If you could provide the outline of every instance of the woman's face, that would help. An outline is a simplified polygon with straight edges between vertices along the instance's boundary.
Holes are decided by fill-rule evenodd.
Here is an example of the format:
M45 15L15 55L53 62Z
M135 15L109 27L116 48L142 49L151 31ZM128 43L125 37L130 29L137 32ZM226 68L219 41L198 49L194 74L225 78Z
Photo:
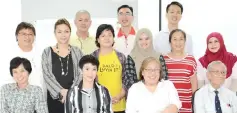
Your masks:
M208 43L208 47L209 51L213 52L211 53L216 53L220 48L220 43L218 39L215 37L213 37L209 39Z
M177 32L173 33L171 40L170 46L171 44L171 50L174 51L184 51L185 44L185 40L184 36L182 32Z
M91 63L88 63L84 64L82 71L83 77L83 81L92 82L94 82L95 79L97 74L97 66L91 64Z
M160 68L159 64L155 61L152 61L148 63L148 64L142 72L142 75L146 84L152 85L156 85L158 83L160 76Z
M113 33L109 30L104 30L101 34L98 39L98 43L100 44L100 47L108 48L112 47L110 48L114 47L112 46L114 42L114 40Z
M13 69L12 70L13 78L16 82L18 84L23 84L28 83L28 79L29 75L28 71L26 70L25 69L23 65L23 64L19 65L17 68Z
M57 25L55 31L55 36L57 40L58 43L61 44L68 44L70 38L71 32L69 27L65 24L59 24L61 25Z
M147 49L151 44L151 39L149 38L152 38L147 35L148 34L142 33L139 38L138 43L140 48L145 49Z

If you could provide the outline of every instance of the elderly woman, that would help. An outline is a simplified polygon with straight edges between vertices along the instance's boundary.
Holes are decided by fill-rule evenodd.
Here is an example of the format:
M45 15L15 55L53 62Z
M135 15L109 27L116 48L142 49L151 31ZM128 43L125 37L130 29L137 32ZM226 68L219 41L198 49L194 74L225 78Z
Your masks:
M102 86L95 80L97 76L97 73L99 65L99 61L94 56L90 55L87 55L82 57L79 63L79 66L82 71L82 74L83 78L79 85L75 86L69 90L66 101L66 113L82 113L80 112L87 113L112 113L112 102L109 94L108 89Z
M171 52L166 55L164 55L164 58L167 66L168 72L168 79L174 83L174 85L178 92L179 96L180 99L182 103L182 107L179 112L180 113L192 113L192 105L191 98L192 100L192 95L197 89L197 85L196 67L196 63L195 58L191 55L187 54L185 51L186 36L185 32L180 29L176 29L171 32L169 37L169 41L171 48Z
M141 28L143 29L139 29L136 35L135 42L134 41L134 46L130 54L130 55L127 56L126 69L126 74L129 74L136 77L135 80L140 80L139 73L139 69L140 71L141 64L144 59L148 57L152 57L159 58L161 65L162 63L162 68L161 68L163 73L162 74L165 78L163 79L167 79L168 74L167 71L166 65L164 60L163 55L155 51L152 44L153 44L153 39L152 34L150 30L146 28Z
M32 69L30 61L24 58L16 57L10 61L10 71L11 75L16 82L17 83L10 83L2 86L0 92L0 104L1 104L0 108L0 112L3 113L34 113L35 110L38 113L48 113L48 110L46 101L43 96L43 92L41 88L38 86L30 85L28 80L30 75L32 71Z
M45 48L42 57L42 64L43 74L45 81L48 93L47 94L47 99L49 111L49 113L64 113L64 104L66 97L68 89L75 85L79 84L80 76L80 71L78 67L78 63L81 57L82 57L82 53L78 47L72 46L69 44L69 40L71 33L71 28L69 22L65 19L59 19L55 24L54 30L55 36L57 40L57 44L53 46Z
M214 33L209 34L206 41L207 45L207 48L204 56L200 58L199 59L197 63L198 65L197 69L198 73L199 87L200 87L205 84L208 84L209 82L209 81L206 76L205 71L206 73L206 69L209 63L213 62L211 61L219 60L225 64L227 68L227 72L226 79L224 85L227 88L235 92L237 91L237 56L229 52L227 52L222 35L221 34L217 32L212 32Z
M142 62L139 74L141 81L132 85L132 86L129 90L128 94L126 110L126 113L177 113L178 111L181 107L181 103L179 99L177 91L174 86L172 82L168 80L164 80L162 76L161 75L162 73L160 61L157 59L152 57L148 57Z

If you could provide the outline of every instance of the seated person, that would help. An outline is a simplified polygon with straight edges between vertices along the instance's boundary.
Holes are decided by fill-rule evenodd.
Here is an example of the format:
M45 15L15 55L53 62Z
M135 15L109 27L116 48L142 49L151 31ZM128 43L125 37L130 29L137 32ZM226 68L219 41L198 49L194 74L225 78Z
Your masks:
M142 62L139 74L141 78L141 81L132 85L128 92L127 103L126 109L126 113L174 113L178 113L178 112L181 107L181 102L179 99L178 93L174 86L172 82L168 80L163 80L161 73L162 73L161 66L159 59L157 59L153 57L148 57Z
M1 103L0 109L0 113L34 113L35 111L38 113L48 113L48 110L47 103L43 96L43 92L41 88L37 86L30 85L28 79L32 69L30 61L24 58L16 57L10 61L10 72L16 83L12 83L6 84L1 87L0 94L0 105Z
M237 98L234 92L233 92L227 88L222 84L224 84L227 72L227 68L224 63L223 63L220 61L214 61L210 63L207 68L207 78L209 79L209 83L204 86L195 93L194 105L194 109L195 113L237 113Z
M97 72L99 65L99 61L94 56L90 55L86 55L81 58L79 62L79 66L81 69L83 78L79 85L72 87L68 92L67 98L65 103L66 109L66 113L112 113L112 103L110 95L107 89L104 87L98 84L95 80L97 76Z

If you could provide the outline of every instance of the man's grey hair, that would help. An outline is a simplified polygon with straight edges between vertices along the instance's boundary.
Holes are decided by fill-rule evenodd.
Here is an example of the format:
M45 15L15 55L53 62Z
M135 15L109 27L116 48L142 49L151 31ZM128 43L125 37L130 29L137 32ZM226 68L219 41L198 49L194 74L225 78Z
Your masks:
M88 14L89 16L90 21L91 20L91 16L89 12L86 10L80 10L76 13L75 18L76 20L77 16L84 13L84 14Z
M218 65L222 65L224 68L225 72L227 72L227 68L225 64L223 62L219 61L213 61L210 63L209 64L207 68L207 70L208 72L212 70L213 68L213 66Z

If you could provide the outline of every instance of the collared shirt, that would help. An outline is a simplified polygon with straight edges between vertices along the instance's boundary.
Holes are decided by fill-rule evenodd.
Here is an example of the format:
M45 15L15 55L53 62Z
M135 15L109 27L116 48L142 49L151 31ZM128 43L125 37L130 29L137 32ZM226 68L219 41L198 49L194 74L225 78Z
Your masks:
M38 113L48 113L48 109L46 100L43 97L43 93L41 88L37 86L29 85L24 89L20 89L18 88L16 83L10 83L12 84L7 84L1 87L0 96L0 100L1 104L0 111L2 113L34 113L35 110Z
M127 100L126 109L126 113L160 113L167 107L172 104L174 104L179 110L181 107L181 102L179 99L178 93L174 86L172 82L168 80L161 80L158 84L155 91L154 92L150 92L146 87L144 83L141 81L132 85L132 86L129 90Z
M70 44L79 48L80 50L81 48L82 53L85 55L90 54L97 49L95 42L95 38L92 36L86 37L88 38L83 39L79 37L75 34L76 35L73 35L70 39Z
M194 108L195 113L216 113L215 106L215 89L210 85L212 84L208 84L204 86L195 93ZM220 87L222 88L217 89L219 93L218 94L221 106L222 112L225 113L237 113L237 95L236 97L235 93L224 87Z
M155 37L153 45L155 50L158 52L163 53L161 54L165 55L170 52L171 52L171 49L169 41L169 36L170 32L168 28L167 29L160 31L156 36L155 34L154 39ZM185 52L189 54L189 55L193 55L193 46L192 46L193 44L191 35L190 35L186 33L186 39L185 48Z
M82 107L84 108L83 111L85 113L97 113L97 103L96 94L94 89L87 89L89 90L85 89L83 89L81 90L82 96Z
M204 84L208 84L209 82L208 77L207 79L206 73L207 71L205 67L204 68L198 59L197 61L197 77L199 81L204 81ZM235 63L232 69L232 74L227 78L226 78L224 83L223 86L229 89L230 89L232 83L234 79L237 79L237 63Z
M114 45L114 49L115 49L120 52L124 54L125 56L129 55L132 49L133 49L135 38L136 32L135 34L135 29L132 27L130 32L128 36L126 36L123 32L121 28L119 30L117 33L117 34L114 40L115 41Z

